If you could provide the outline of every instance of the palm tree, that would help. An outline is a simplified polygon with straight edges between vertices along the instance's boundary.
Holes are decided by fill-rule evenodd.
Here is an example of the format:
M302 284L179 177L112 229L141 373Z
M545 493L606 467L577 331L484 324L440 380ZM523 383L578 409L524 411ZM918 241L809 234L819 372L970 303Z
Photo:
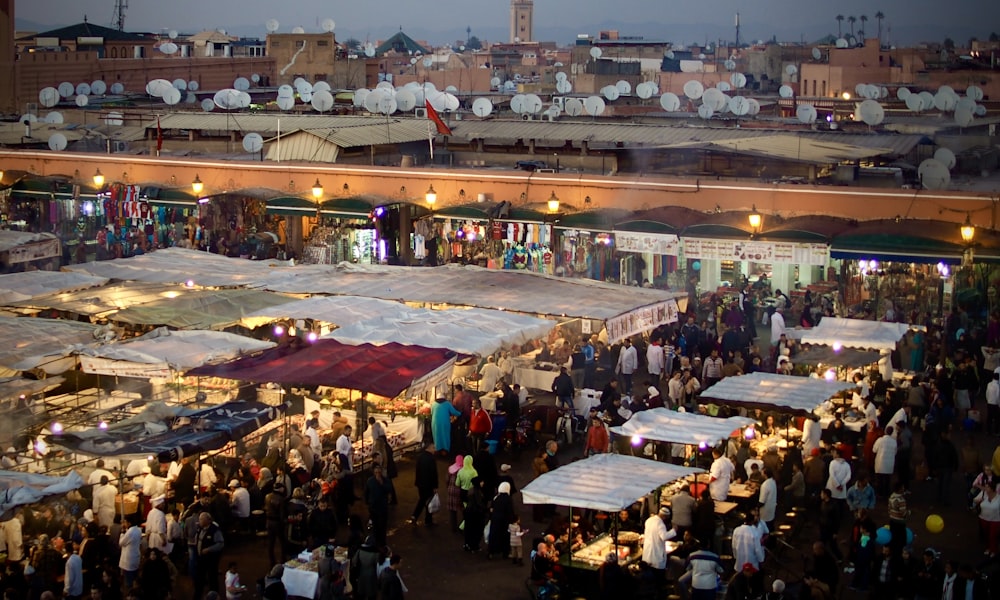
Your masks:
M881 46L881 41L882 21L885 17L884 13L880 10L875 13L875 19L877 20L878 36L879 42Z
M853 15L848 17L848 21L851 27L851 37L855 37L855 33L854 26L857 20L857 18Z
M866 27L865 23L869 20L868 19L867 15L862 15L860 16L861 26L859 33L859 34L863 40L865 37L864 32Z
M838 38L842 38L842 23L845 19L844 15L840 14L836 15L836 19L838 23Z

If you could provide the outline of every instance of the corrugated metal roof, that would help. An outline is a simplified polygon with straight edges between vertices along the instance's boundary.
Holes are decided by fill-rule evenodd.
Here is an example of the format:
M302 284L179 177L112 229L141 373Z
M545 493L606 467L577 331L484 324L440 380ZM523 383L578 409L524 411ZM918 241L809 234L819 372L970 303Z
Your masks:
M345 127L302 130L280 135L280 144L273 143L277 138L268 139L268 160L295 160L317 162L336 162L341 149L427 140L428 132L425 121L413 120L400 121L393 120L388 122L357 124Z
M161 116L160 120L162 129L259 132L266 137L276 135L279 129L283 132L290 132L299 130L334 129L367 125L381 125L384 129L386 122L385 117L356 116L309 114L296 114L274 113L263 114L184 112ZM392 117L389 122L421 123L426 138L427 119ZM146 124L146 128L156 128L156 122L154 118Z
M712 150L817 164L832 164L847 160L856 160L890 153L888 148L871 148L833 142L828 140L809 139L803 136L787 135L770 135L746 139L733 139L704 144L692 144L696 146Z
M289 136L281 135L280 144L271 142L268 146L266 158L270 161L298 161L313 162L336 163L340 150L339 146L321 137L311 135L304 131L300 131Z

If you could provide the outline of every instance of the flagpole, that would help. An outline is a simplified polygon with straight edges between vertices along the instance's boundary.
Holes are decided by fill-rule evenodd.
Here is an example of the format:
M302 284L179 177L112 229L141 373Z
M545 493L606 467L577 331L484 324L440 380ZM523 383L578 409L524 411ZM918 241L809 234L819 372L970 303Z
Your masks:
M279 164L281 160L280 149L280 117L277 117L277 127L276 150L276 160Z
M433 137L431 126L431 120L427 112L427 107L430 103L426 94L426 77L421 85L425 102L425 116L427 117L428 137L430 155L430 159L433 163L434 156Z

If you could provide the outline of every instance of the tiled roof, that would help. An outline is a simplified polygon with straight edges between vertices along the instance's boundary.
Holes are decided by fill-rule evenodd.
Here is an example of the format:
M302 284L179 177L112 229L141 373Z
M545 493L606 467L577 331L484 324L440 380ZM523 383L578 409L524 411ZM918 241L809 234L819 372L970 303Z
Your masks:
M151 38L139 34L121 31L85 21L84 22L69 26L35 34L21 39L51 38L74 41L82 37L101 37L108 41L147 41Z

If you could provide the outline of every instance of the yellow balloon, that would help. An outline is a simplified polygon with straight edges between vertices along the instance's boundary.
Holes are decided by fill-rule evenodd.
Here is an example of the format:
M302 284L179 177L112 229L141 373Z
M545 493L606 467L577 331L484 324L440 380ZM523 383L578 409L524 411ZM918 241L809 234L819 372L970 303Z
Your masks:
M935 514L931 514L926 518L925 522L925 526L927 530L931 533L938 533L942 531L944 527L944 522L941 516Z

